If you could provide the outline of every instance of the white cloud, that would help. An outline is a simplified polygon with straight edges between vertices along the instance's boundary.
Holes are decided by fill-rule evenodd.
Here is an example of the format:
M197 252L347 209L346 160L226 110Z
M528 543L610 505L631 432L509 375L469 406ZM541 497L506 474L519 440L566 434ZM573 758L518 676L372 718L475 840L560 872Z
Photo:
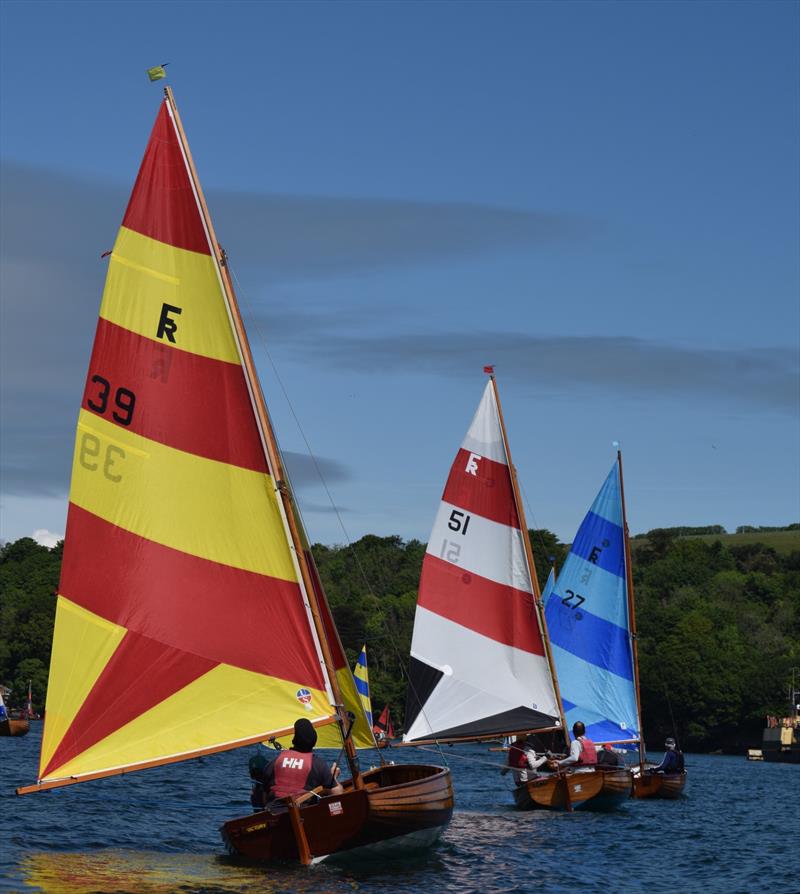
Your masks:
M34 540L41 545L51 548L55 546L65 536L62 534L55 534L46 529L36 529L31 536Z

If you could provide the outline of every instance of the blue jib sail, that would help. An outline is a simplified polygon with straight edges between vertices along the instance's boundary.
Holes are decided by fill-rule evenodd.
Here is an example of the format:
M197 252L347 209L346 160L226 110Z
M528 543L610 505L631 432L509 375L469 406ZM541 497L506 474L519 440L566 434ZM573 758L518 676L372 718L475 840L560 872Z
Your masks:
M551 577L545 589L545 613L565 716L569 729L577 720L585 723L587 736L597 743L639 740L637 704L634 675L625 561L625 544L619 468L616 462L577 532L568 556L555 585Z

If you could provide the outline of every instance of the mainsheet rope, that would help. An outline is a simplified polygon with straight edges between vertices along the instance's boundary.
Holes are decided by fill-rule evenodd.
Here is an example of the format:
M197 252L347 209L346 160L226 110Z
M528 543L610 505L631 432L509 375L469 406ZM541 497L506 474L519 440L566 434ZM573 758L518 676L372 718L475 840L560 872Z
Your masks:
M248 307L248 317L254 321L253 326L261 348L268 360L287 405L332 508L347 545L369 594L377 600L375 592L353 546L352 541L315 455L307 438L268 346L255 314L238 277L230 262L230 258L226 253L226 263L229 271L236 284L238 302ZM413 684L405 662L384 618L382 625L385 631L385 638L389 642L401 669L402 673L421 707L421 714L427 719L419 694ZM305 530L307 529L303 520L302 511L298 502L293 501ZM438 752L445 766L449 766L440 745L437 740ZM289 477L289 473L284 463L285 474ZM384 590L388 589L384 580Z

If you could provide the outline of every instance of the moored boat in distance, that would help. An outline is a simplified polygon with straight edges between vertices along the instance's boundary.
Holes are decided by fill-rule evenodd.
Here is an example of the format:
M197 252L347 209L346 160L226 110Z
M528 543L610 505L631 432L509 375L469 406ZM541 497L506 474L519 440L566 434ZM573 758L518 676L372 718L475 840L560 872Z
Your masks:
M360 771L355 746L373 747L374 739L318 575L263 396L233 288L228 259L218 243L171 89L167 86L113 251L78 422L43 735L37 783L16 789L25 794L172 763L287 736L301 717L343 751L352 776L339 795L295 794L273 801L271 807L225 823L221 831L228 849L262 860L298 859L304 864L378 842L417 844L434 840L452 817L453 799L450 770L425 764Z
M789 694L789 711L785 717L770 716L763 731L761 748L748 750L748 760L761 760L773 763L800 763L800 673L797 668L793 668Z
M373 726L373 730L376 740L377 748L382 749L388 747L394 738L395 734L390 712L390 708L387 703Z

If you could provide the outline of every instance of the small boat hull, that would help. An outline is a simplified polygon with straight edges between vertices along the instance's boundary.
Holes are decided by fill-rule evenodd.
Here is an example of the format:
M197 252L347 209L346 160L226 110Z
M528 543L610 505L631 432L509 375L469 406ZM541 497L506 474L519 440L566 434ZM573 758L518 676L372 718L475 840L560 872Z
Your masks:
M354 789L351 782L344 783L346 789L343 794L321 798L301 806L302 826L313 861L317 862L330 856L397 844L414 848L433 843L452 818L454 802L450 771L441 767L413 765L388 765L363 774L365 789ZM263 861L299 860L300 856L289 812L260 811L251 815L226 822L220 831L228 852Z
M29 732L30 726L29 721L24 719L5 719L0 722L0 736L24 736Z
M519 810L540 809L587 809L596 810L613 809L623 804L631 797L633 778L629 769L621 767L554 774L550 776L541 776L518 787L514 790L515 805Z
M632 797L640 799L647 798L676 799L682 797L687 775L685 771L677 774L642 773L634 777Z

